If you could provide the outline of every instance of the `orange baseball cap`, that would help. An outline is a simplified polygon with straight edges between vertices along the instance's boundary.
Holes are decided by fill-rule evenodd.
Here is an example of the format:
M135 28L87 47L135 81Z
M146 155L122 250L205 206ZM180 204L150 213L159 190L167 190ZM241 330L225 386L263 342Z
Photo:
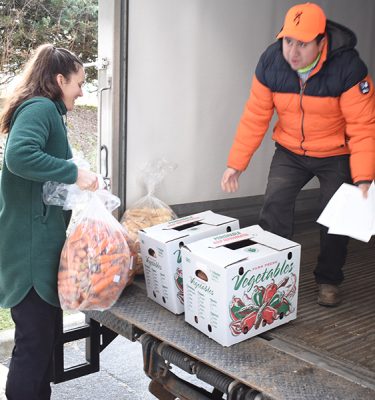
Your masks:
M296 5L290 8L286 14L283 28L277 36L278 39L287 36L303 42L309 42L315 39L320 34L325 33L326 23L326 17L324 11L316 3L307 3Z

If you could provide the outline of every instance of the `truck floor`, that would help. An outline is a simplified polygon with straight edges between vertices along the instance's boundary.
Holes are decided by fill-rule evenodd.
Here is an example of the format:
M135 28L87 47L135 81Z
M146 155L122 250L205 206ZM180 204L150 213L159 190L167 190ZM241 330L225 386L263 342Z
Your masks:
M294 239L302 245L302 253L298 311L297 319L265 334L275 344L278 339L284 352L290 346L289 351L303 358L356 382L366 384L375 388L375 320L371 306L374 300L375 270L375 244L374 237L368 244L353 240L349 243L349 250L346 264L344 268L345 279L341 286L343 301L339 307L329 308L320 306L316 303L317 295L316 285L313 276L313 272L318 251L319 233L315 231L296 234Z
M318 255L319 235L316 223L312 225L310 216L306 215L306 220L299 218L294 239L302 245L301 271L297 319L277 328L227 348L221 346L185 322L183 316L176 316L154 302L147 298L143 279L138 279L136 283L125 289L124 294L113 308L105 312L88 312L88 316L108 327L119 334L126 336L130 326L134 326L142 331L150 334L180 351L267 395L272 399L303 400L325 399L366 400L375 399L375 321L372 308L374 300L375 269L374 260L374 239L369 244L351 240L345 271L346 278L342 286L344 301L339 307L331 308L319 306L316 302L317 292L312 272Z

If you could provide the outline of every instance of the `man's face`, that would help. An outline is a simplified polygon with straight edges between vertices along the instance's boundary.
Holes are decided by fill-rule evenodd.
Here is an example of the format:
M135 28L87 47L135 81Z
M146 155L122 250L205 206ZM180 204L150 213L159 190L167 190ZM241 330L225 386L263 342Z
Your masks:
M309 42L302 42L298 40L294 39L290 37L283 37L283 55L285 59L289 64L293 70L298 70L306 67L312 63L317 57L319 53L323 49L324 43L324 39L318 44L315 39Z

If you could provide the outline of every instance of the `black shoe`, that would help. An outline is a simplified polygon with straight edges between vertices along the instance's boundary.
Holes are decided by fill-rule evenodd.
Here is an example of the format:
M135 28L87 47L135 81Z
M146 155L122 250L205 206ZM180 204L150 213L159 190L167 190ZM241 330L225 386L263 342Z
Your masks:
M338 285L328 284L319 284L318 287L319 292L318 295L318 304L323 306L332 307L338 306L342 301L340 294L340 291Z

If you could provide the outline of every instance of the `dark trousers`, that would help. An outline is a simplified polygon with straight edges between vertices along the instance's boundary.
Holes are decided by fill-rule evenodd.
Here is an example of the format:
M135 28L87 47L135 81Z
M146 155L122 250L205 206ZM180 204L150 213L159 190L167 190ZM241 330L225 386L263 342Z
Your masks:
M51 379L53 350L58 336L61 325L61 310L47 303L41 299L34 289L31 289L23 301L11 309L11 313L15 326L15 343L9 368L6 386L6 395L8 400L49 400L51 396L50 377Z
M320 183L320 192L319 207L321 212L337 189L344 183L352 183L349 164L349 155L321 158L310 157L297 155L277 145L271 165L263 207L261 211L259 223L262 228L284 237L291 238L293 234L294 211L296 198L303 186L316 176ZM348 237L339 235L327 234L327 227L321 226L320 233L320 252L314 274L317 283L340 284L344 278L342 268L345 262L347 253Z

